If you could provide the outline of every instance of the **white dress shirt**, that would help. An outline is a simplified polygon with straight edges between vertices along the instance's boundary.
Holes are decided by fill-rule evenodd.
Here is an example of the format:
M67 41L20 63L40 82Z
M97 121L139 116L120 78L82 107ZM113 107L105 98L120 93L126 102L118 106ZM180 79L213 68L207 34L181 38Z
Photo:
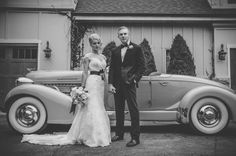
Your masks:
M123 62L126 52L128 48L129 47L123 47L121 50L121 56L122 62ZM127 44L128 46L130 43L130 41L128 41Z

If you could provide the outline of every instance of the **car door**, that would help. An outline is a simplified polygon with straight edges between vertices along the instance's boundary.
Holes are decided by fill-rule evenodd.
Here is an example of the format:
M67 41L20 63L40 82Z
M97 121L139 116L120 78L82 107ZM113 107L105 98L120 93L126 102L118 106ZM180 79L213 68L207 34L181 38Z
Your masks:
M143 76L141 80L139 81L137 91L136 89L137 97L137 103L140 111L146 110L150 110L151 108L151 91L150 80L150 76ZM105 92L105 105L107 112L108 110L109 117L111 120L115 119L115 105L114 98L113 94L109 93L108 90L108 86L106 86ZM130 117L127 105L127 101L125 107L125 120L130 120Z
M136 92L137 97L137 101L138 107L140 111L145 111L150 110L152 109L151 104L152 103L151 90L150 76L143 76L139 83L138 82L138 87Z
M154 76L150 77L151 81L151 87L152 101L152 105L151 103L152 110L171 110L172 108L176 108L173 106L176 105L181 99L183 95L183 92L186 92L186 87L182 81L177 81L171 78L171 75L165 74L158 76Z

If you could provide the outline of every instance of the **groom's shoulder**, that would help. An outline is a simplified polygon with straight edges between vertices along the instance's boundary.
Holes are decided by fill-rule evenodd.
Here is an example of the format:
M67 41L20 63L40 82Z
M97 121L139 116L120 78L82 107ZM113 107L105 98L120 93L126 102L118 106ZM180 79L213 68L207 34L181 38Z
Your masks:
M112 54L113 53L115 53L115 52L119 51L119 47L121 46L118 46L111 49Z
M131 45L136 48L140 48L140 46L135 43L131 42Z
M140 45L138 45L135 43L131 42L132 48L133 46L134 51L141 51L142 50Z

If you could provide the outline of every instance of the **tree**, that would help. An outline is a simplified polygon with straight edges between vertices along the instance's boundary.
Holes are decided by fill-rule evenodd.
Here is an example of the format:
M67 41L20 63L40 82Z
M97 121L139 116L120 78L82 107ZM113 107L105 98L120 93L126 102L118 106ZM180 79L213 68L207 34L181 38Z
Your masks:
M83 57L83 53L84 47L83 42L81 46L80 45L81 42L84 37L84 35L92 29L92 25L88 24L81 23L77 20L73 19L75 20L72 20L71 31L71 69L73 69L80 66L80 62L82 57Z
M143 53L144 54L145 62L145 66L144 77L146 74L146 76L153 72L157 71L154 58L153 54L152 54L150 46L148 41L144 38L144 39L140 45Z
M196 76L195 69L194 60L188 46L187 46L186 42L181 35L180 36L179 34L175 37L170 50L170 63L167 69L167 73L174 74L187 75Z
M116 45L114 41L113 41L109 43L104 47L104 48L102 52L103 55L106 56L107 60L105 61L107 62L107 66L110 66L111 56L112 51L115 47L116 49Z

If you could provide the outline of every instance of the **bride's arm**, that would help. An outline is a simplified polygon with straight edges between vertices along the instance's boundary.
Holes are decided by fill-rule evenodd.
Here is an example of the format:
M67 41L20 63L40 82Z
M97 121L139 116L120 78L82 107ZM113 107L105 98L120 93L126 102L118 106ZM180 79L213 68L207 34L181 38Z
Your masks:
M108 83L108 67L106 67L102 70L104 70L104 77L103 75L104 78L104 82L107 83ZM108 59L104 56L106 55L101 54L101 55L105 61Z
M86 84L86 82L88 75L89 61L88 57L84 57L86 58L83 58L82 62L83 68L82 78L82 82L81 86L84 88Z
M104 70L104 82L107 83L108 83L108 69L106 67Z

